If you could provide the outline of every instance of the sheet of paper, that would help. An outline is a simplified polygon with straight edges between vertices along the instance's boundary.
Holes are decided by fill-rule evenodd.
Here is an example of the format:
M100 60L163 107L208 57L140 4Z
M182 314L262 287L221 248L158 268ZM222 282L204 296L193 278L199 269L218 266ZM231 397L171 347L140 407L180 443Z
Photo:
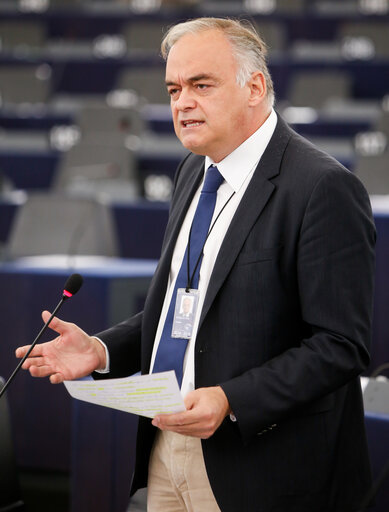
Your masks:
M183 399L180 392L174 371L166 372L115 379L98 380L88 379L65 381L64 384L71 396L77 399L99 405L151 418L158 414L166 414L180 412L185 410Z

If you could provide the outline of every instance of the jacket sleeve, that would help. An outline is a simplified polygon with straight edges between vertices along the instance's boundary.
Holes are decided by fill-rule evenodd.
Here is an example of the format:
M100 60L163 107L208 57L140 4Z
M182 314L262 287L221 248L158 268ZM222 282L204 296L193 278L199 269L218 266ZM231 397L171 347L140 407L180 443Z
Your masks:
M138 314L102 332L94 335L99 338L107 345L110 361L110 372L106 374L95 373L94 377L98 379L109 378L117 378L129 376L139 371L141 362L141 328L143 312Z

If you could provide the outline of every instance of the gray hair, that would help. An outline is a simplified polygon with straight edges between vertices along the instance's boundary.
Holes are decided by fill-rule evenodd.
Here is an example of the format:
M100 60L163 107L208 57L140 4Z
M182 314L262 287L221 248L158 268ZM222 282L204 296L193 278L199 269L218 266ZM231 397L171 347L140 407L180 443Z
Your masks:
M231 19L204 17L180 23L171 27L164 37L161 46L161 52L164 59L166 60L172 46L182 37L187 34L196 34L204 31L213 29L220 30L226 37L232 46L233 54L236 60L238 67L236 78L237 83L242 87L246 84L251 77L253 72L258 71L262 72L265 78L267 89L267 98L270 108L274 103L274 89L272 80L266 63L267 47L265 43L250 22Z

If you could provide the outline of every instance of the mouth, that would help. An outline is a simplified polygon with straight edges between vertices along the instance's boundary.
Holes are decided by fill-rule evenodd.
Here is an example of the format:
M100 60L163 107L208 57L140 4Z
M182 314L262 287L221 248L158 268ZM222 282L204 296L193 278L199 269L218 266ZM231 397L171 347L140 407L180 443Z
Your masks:
M203 121L195 120L190 119L192 120L187 120L181 121L181 126L184 128L194 128L200 126L205 123Z

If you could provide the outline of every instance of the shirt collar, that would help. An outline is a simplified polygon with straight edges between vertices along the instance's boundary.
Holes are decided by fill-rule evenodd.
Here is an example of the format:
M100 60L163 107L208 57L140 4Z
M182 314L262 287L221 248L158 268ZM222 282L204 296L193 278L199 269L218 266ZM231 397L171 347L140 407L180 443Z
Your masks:
M220 162L215 164L211 158L207 156L205 158L205 171L211 165L216 165L218 169L226 181L235 192L238 192L250 173L255 169L267 146L274 132L277 122L277 115L273 109L263 124L247 139L237 148Z

